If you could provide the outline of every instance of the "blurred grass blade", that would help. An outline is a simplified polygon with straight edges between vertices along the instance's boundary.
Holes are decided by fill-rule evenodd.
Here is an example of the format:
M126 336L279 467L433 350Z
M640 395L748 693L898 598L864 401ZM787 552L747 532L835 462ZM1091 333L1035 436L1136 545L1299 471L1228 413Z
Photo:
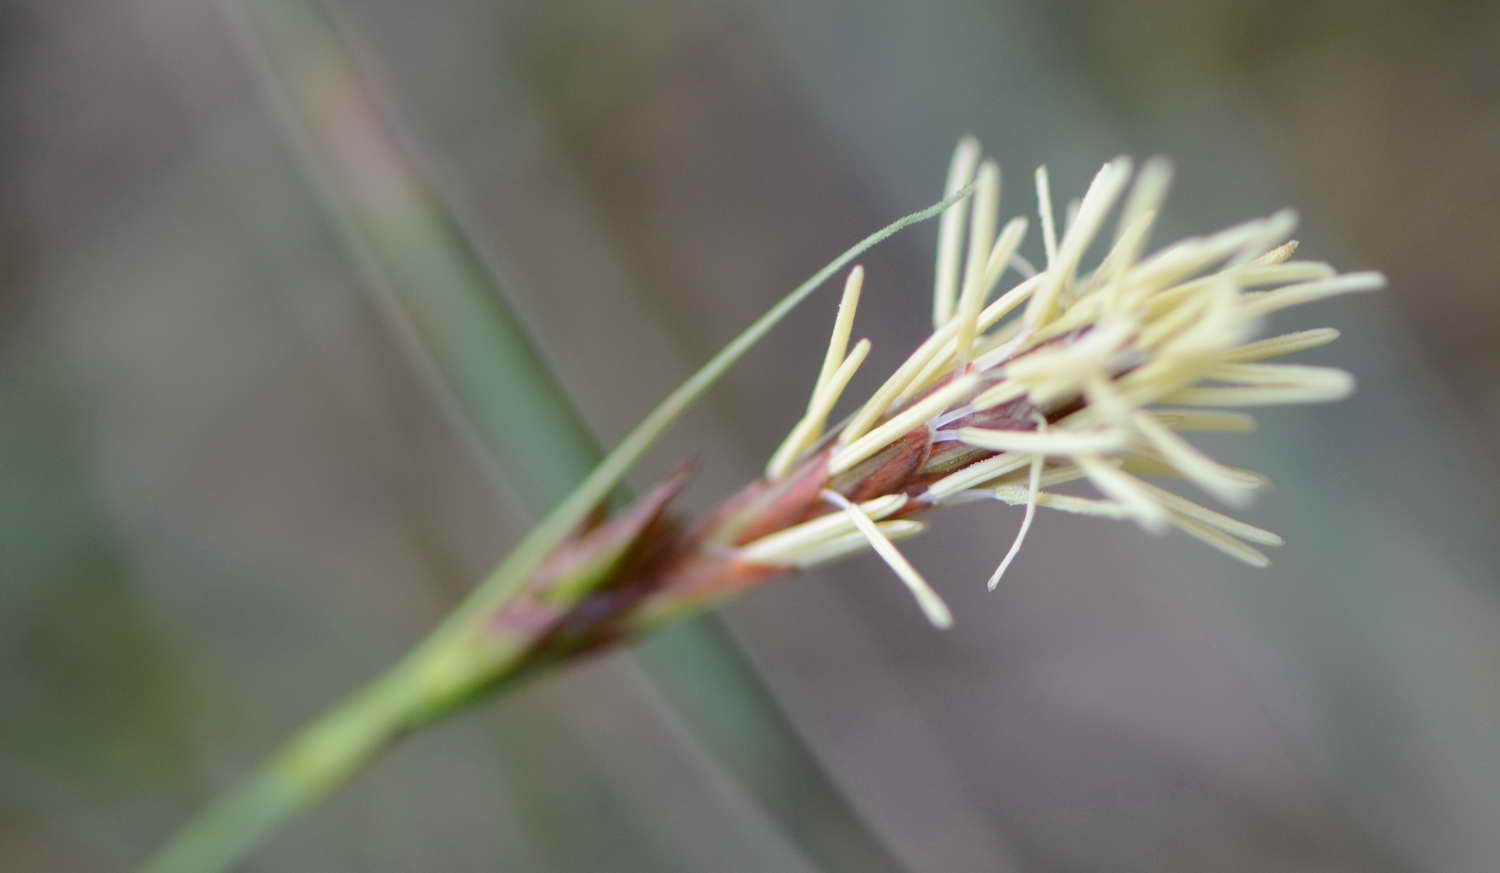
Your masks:
M440 392L482 461L492 467L505 460L504 485L533 506L550 506L598 461L599 449L573 406L555 401L561 390L497 288L487 268L401 146L324 9L314 0L231 0L228 5L259 64L273 106L297 146L307 175L336 221L342 241L356 260L385 318Z
M800 286L676 390L601 465L595 442L495 285L491 275L392 134L324 10L310 0L268 0L244 4L244 22L311 175L338 220L343 237L379 291L382 308L438 382L470 435L506 475L507 485L531 505L552 505L567 497L421 651L437 651L475 615L504 601L564 534L617 486L622 476L662 431L798 302L865 249L914 221L930 217L962 195L897 222L862 242ZM832 869L891 872L900 868L831 783L720 626L710 621L679 630L648 651L649 666L668 699L694 705L683 711L696 735L810 858ZM707 700L734 702L728 707L700 705Z

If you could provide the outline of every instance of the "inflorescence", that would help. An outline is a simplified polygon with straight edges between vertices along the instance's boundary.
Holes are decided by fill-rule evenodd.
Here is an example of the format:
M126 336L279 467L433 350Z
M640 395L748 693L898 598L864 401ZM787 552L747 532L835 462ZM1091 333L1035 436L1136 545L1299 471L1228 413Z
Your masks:
M1133 521L1154 534L1175 527L1255 567L1269 563L1257 546L1280 546L1280 536L1207 508L1141 477L1178 477L1226 504L1242 507L1266 481L1262 476L1213 461L1180 435L1192 431L1244 432L1255 427L1251 416L1228 408L1332 401L1348 395L1354 380L1340 369L1265 361L1332 342L1339 332L1325 327L1252 340L1270 313L1339 294L1379 288L1384 278L1373 272L1342 274L1323 262L1293 260L1295 215L1289 210L1144 254L1172 172L1161 158L1146 162L1132 182L1132 162L1123 156L1104 165L1082 198L1071 205L1059 236L1045 167L1035 177L1045 265L1036 270L1018 253L1029 224L1020 216L1000 227L1001 172L972 139L964 139L953 156L946 187L950 196L973 182L971 202L950 207L939 224L931 335L838 427L829 431L829 417L872 347L867 338L849 346L864 276L859 266L849 274L831 337L806 409L766 467L768 483L796 479L808 470L825 480L816 492L827 506L812 518L739 545L737 558L760 565L807 567L871 546L908 585L931 622L944 627L952 621L946 605L891 542L923 531L924 523L905 517L928 508L983 499L1025 507L1017 539L988 582L993 589L1019 550L1038 507ZM1050 489L1079 479L1093 485L1097 498L1058 493ZM1096 268L1084 270L1084 256L1099 244L1107 247ZM1123 197L1112 238L1104 242L1106 219ZM995 292L1012 273L1017 281L996 297Z

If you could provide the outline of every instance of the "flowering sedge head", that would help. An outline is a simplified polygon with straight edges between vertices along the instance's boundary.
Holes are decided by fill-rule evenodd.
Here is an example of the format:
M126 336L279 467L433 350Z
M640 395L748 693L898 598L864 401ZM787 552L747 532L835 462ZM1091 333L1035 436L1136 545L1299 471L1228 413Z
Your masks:
M1169 167L1155 159L1133 175L1131 161L1121 157L1103 166L1058 231L1045 167L1035 173L1044 262L1035 268L1019 252L1029 227L1025 217L1000 224L1000 170L965 139L955 153L946 185L950 194L973 182L971 201L951 207L941 219L934 284L932 333L841 425L829 427L830 416L871 349L868 339L850 345L864 274L858 266L849 274L830 341L804 414L771 458L763 481L738 510L721 516L721 545L732 545L739 561L762 566L810 567L870 546L887 561L937 626L952 622L946 605L892 543L924 529L911 515L936 506L987 499L1025 507L1017 538L989 581L993 588L1017 553L1039 507L1133 521L1154 534L1175 527L1255 567L1269 562L1257 546L1279 546L1281 537L1200 505L1141 477L1171 477L1219 502L1242 507L1266 480L1207 457L1181 435L1189 431L1250 431L1255 422L1238 408L1336 400L1351 392L1354 380L1343 370L1266 361L1332 342L1339 333L1326 327L1254 340L1266 316L1284 308L1383 285L1378 273L1341 274L1321 262L1293 260L1295 216L1289 210L1147 253L1149 235L1168 185ZM1074 480L1086 481L1098 494L1084 497L1051 490ZM1098 246L1105 254L1090 268L1084 256Z
M930 335L836 426L830 420L850 381L872 352L868 339L851 343L864 277L858 266L848 276L833 330L805 408L760 477L696 525L667 524L662 514L685 477L679 476L609 526L581 528L534 576L527 597L514 599L496 618L495 632L537 653L540 664L569 653L603 648L719 602L782 571L816 565L871 547L890 565L934 625L951 624L949 608L894 544L925 529L915 514L947 504L993 501L1024 507L1015 540L989 580L993 588L1013 561L1040 508L1132 521L1155 534L1175 527L1253 566L1268 563L1260 548L1280 545L1281 537L1213 510L1144 477L1178 479L1183 490L1239 507L1266 483L1258 474L1220 464L1197 450L1183 433L1252 430L1254 422L1240 407L1335 400L1352 390L1352 378L1338 369L1267 362L1333 341L1338 331L1324 327L1255 340L1264 317L1285 308L1383 284L1377 273L1339 274L1326 264L1292 259L1294 215L1286 211L1149 252L1148 238L1168 184L1168 165L1151 160L1136 174L1124 157L1104 165L1058 231L1045 169L1036 173L1042 259L1036 268L1019 253L1030 226L1024 217L1000 224L1000 171L967 139L954 155L946 190L955 203L940 220ZM1093 487L1087 496L1054 490L1073 481Z

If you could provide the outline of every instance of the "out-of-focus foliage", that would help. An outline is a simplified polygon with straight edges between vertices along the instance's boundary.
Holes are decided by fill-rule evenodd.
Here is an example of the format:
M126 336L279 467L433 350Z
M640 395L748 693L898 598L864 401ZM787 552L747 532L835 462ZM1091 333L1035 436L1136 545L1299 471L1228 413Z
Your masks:
M891 217L935 199L954 137L972 130L1003 160L1007 213L1030 211L1029 169L1046 160L1063 199L1114 153L1173 155L1180 177L1162 239L1297 205L1306 255L1387 272L1390 291L1306 313L1347 331L1332 361L1361 375L1362 391L1342 406L1268 416L1259 436L1222 446L1279 483L1252 514L1292 540L1269 571L1240 571L1179 537L1156 543L1101 523L1045 516L999 593L985 594L982 579L1012 531L984 512L955 517L910 551L956 608L955 632L932 633L871 557L757 593L727 610L740 637L851 797L917 870L1489 870L1500 851L1500 718L1495 466L1497 314L1500 101L1491 68L1500 12L1488 4L1151 2L683 3L342 0L339 17L470 236L518 293L546 353L605 443L615 439L695 364L818 264ZM482 468L378 316L294 162L230 27L215 5L177 0L65 3L0 3L0 283L0 859L14 869L114 870L140 857L182 816L296 724L402 652L531 522L531 508L497 502ZM255 869L787 870L798 866L766 820L726 788L624 659L609 659L480 711L409 745L272 844ZM782 332L663 448L649 475L687 452L712 460L688 500L704 504L752 474L793 419L827 321L811 317ZM932 229L898 238L871 256L862 324L885 350L922 338Z

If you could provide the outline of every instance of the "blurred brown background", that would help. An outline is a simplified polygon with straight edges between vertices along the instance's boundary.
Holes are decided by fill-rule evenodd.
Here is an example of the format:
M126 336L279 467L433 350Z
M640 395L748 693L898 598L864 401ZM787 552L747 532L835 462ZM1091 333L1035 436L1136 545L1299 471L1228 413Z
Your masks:
M1492 871L1500 851L1500 649L1495 434L1500 413L1500 5L1491 3L947 0L926 3L439 0L338 0L337 18L410 147L506 287L601 439L610 443L725 339L842 248L894 217L935 200L954 139L975 132L1007 171L1006 212L1030 211L1029 170L1045 160L1061 197L1078 193L1099 163L1118 153L1172 155L1179 175L1160 239L1212 229L1295 204L1311 257L1388 273L1388 291L1298 311L1285 323L1346 330L1319 358L1357 372L1362 390L1339 406L1271 411L1256 436L1212 443L1220 457L1268 472L1279 485L1249 515L1289 537L1269 571L1244 570L1181 536L1154 540L1129 527L1045 514L1001 591L982 589L1020 514L997 507L955 512L908 551L956 607L957 629L934 633L876 559L864 557L742 598L725 617L840 786L914 871ZM536 516L481 464L375 307L287 140L225 6L184 0L2 0L0 24L0 867L16 870L122 870L290 729L403 652ZM615 656L476 711L411 742L276 838L247 870L787 871L809 868L686 733L630 656ZM706 462L688 501L700 507L755 472L802 403L834 305L829 291L758 351L644 465L642 483L688 453ZM860 327L887 365L923 336L934 226L921 225L872 253Z

